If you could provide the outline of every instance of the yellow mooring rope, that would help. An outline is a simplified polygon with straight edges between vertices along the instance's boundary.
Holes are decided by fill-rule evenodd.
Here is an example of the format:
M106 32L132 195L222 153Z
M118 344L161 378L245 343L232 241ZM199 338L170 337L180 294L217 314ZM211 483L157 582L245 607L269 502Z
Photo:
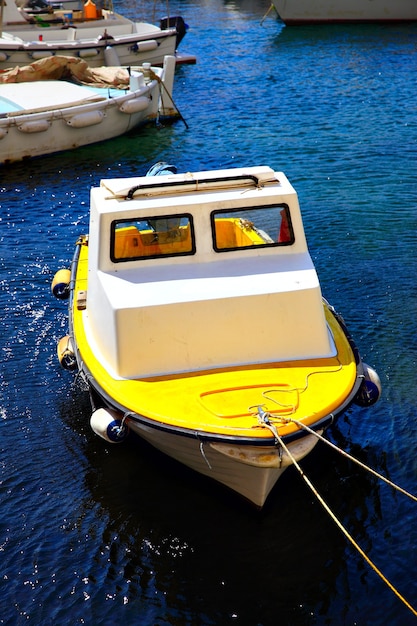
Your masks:
M396 490L402 493L411 499L417 502L417 497L391 481L348 453L337 446L315 431L298 420L291 418L285 418L279 417L280 421L282 420L295 423L300 428L302 428L322 441L327 445L375 476ZM272 413L270 417L274 417Z
M271 4L267 11L263 17L260 23L261 27L263 24L263 23L269 14L275 7L274 6L272 2Z
M336 516L316 489L309 479L304 473L302 469L282 439L278 434L276 426L270 422L269 418L274 416L260 411L261 422L269 428L278 442L289 457L303 479L321 504L346 537L364 559L383 581L412 613L417 617L417 611L400 593L365 553ZM318 436L318 434L312 431L314 435ZM409 495L408 492L403 492Z
M180 111L178 107L174 101L172 95L166 87L162 79L151 69L149 69L149 74L151 79L157 81L159 85L160 90L161 94L163 89L171 101L171 102L179 117L184 124L187 129L189 129L189 126Z

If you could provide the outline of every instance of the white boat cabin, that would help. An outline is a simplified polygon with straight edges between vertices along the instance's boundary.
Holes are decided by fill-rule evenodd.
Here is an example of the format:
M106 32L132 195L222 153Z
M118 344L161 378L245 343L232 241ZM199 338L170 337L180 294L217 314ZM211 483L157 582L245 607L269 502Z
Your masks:
M335 347L325 320L319 281L307 247L296 193L284 174L266 166L102 181L100 187L92 189L89 241L87 306L83 313L88 342L94 353L115 377L125 378L153 377L244 365L327 357L335 354Z

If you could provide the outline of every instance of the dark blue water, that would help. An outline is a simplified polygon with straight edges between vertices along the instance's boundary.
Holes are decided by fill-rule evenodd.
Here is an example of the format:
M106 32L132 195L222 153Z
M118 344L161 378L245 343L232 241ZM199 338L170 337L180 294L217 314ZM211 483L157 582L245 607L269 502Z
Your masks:
M163 458L139 442L109 448L89 430L89 400L70 375L59 368L55 344L67 330L66 309L52 298L49 285L56 269L68 265L77 236L88 229L89 189L103 178L143 174L155 160L166 159L184 170L265 164L286 172L299 193L307 235L325 296L341 311L366 360L380 372L384 395L373 409L352 408L329 434L333 441L410 491L417 492L417 403L416 398L417 314L417 203L416 198L417 148L416 25L285 28L272 14L260 25L270 1L171 1L171 11L182 14L191 27L181 48L197 55L199 64L178 69L173 97L190 128L180 122L158 130L152 127L112 142L0 169L1 398L0 624L199 626L233 624L245 626L380 625L411 625L417 621L347 542L296 472L289 469L273 492L263 512L259 515L228 493ZM408 601L417 606L417 505L320 443L302 467L362 548ZM133 18L137 13L134 2L117 2L115 7Z

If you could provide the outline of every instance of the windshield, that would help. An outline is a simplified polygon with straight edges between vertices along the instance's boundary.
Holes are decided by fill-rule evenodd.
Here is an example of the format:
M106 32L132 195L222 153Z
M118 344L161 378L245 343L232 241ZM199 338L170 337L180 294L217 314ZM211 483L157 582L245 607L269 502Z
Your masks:
M111 260L117 262L190 255L196 253L196 243L193 219L189 213L180 214L162 215L123 219L113 221L111 227ZM295 242L288 206L284 204L255 207L248 207L232 210L226 209L211 212L212 240L214 252L222 252L263 247L289 246Z
M188 214L179 214L177 215L141 217L137 219L117 220L112 223L111 234L111 259L115 262L173 256L195 254L195 242L192 216Z
M256 247L267 247L294 244L294 236L288 206L283 204L279 205L256 207L248 207L243 209L214 211L211 216L212 223L213 245L215 250L219 252Z

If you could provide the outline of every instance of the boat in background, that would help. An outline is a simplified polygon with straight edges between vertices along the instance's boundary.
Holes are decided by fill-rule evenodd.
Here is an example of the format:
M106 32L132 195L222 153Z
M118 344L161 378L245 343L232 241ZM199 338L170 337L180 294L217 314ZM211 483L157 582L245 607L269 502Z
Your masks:
M271 0L282 21L288 25L323 23L356 23L379 22L404 22L417 20L417 0L284 0Z
M162 65L165 56L170 55L175 56L177 63L195 63L195 57L186 54L182 55L176 52L179 44L186 33L187 27L182 16L163 18L160 27L145 22L133 21L112 10L112 3L99 10L91 0L83 4L79 2L78 9L55 9L42 0L38 0L38 4L45 5L45 9L31 9L18 7L14 0L0 0L0 69L26 65L36 60L56 55L65 56L78 56L88 61L90 67L140 65L146 61L153 66Z
M0 165L34 157L76 148L119 136L145 123L178 118L179 114L173 103L172 94L176 61L173 56L166 56L163 68L151 67L149 63L127 69L121 68L89 68L84 59L54 56L50 59L43 59L26 67L16 68L0 73Z
M214 479L261 508L284 470L307 455L317 443L316 433L321 434L354 402L368 407L381 395L378 375L363 363L341 317L322 297L319 281L306 242L297 194L283 173L264 166L178 174L175 167L157 163L145 177L103 180L91 193L89 233L79 237L70 269L59 269L52 282L52 293L59 299L69 299L69 332L58 344L58 359L64 368L76 371L91 393L91 429L108 442L121 442L130 430L161 451L199 473Z

